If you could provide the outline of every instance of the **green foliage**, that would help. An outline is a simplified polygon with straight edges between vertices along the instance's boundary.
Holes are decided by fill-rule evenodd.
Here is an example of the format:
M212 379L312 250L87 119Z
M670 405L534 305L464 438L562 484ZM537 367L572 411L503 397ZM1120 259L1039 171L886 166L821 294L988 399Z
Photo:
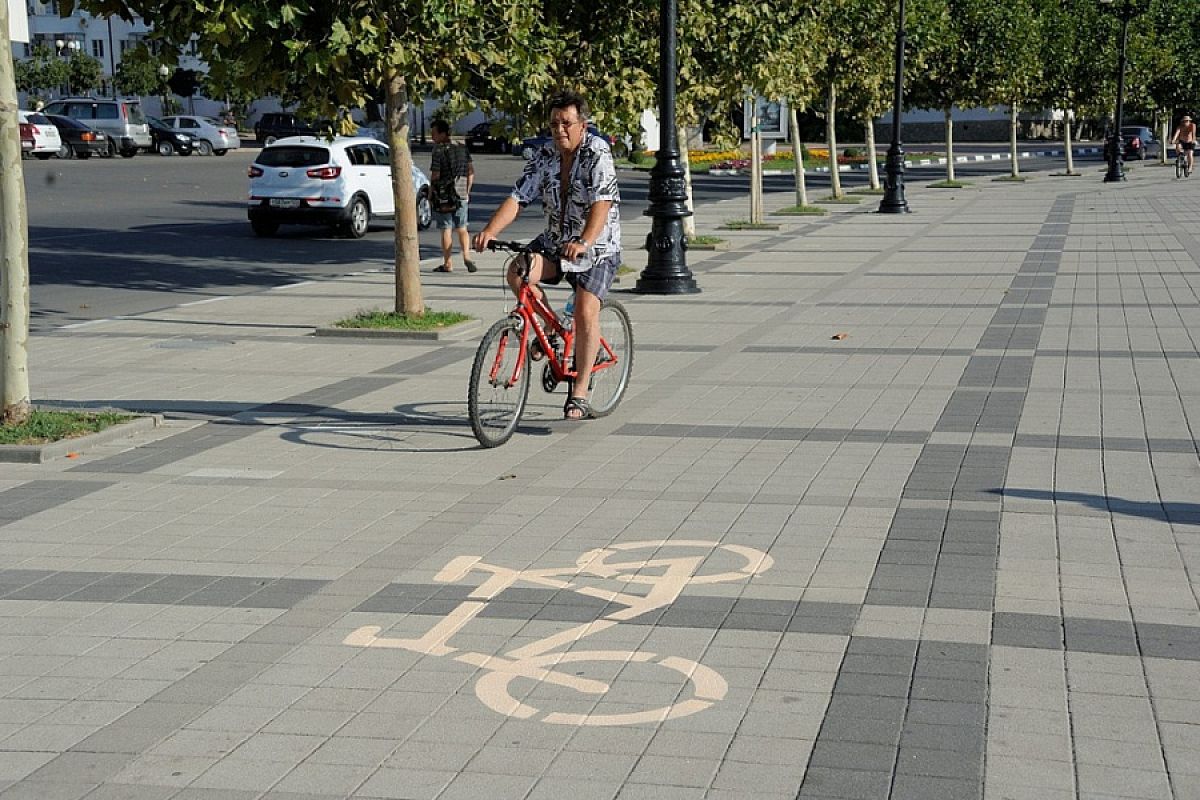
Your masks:
M24 422L16 425L0 425L0 445L29 445L42 444L81 436L100 431L108 427L133 419L131 416L112 412L79 412L34 410Z
M67 83L72 93L82 95L87 94L99 87L103 79L103 68L99 60L77 50L72 52L66 62L67 68Z
M140 44L124 52L115 72L114 79L118 91L123 94L141 96L161 93L163 81L158 74L159 60L144 44Z
M335 323L335 327L419 331L437 330L472 319L468 314L451 311L434 311L426 308L424 315L415 315L378 310L360 311L355 316Z
M18 90L42 94L66 84L68 75L67 65L65 60L57 56L53 49L44 45L38 45L33 48L29 59L19 60L14 59L15 82Z

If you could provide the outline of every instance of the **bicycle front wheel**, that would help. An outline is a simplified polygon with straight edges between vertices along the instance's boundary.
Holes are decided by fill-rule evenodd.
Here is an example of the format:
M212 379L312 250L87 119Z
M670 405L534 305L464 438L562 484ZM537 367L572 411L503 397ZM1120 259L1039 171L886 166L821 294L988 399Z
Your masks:
M620 402L628 385L632 368L634 352L634 342L632 325L627 311L619 302L609 299L603 302L599 315L601 343L590 381L589 403L594 416L604 416L612 412Z
M473 362L468 393L468 414L473 432L482 446L490 448L505 444L514 433L525 408L530 382L528 363L522 363L521 321L513 317L496 322L485 334L479 346Z
M1181 159L1177 158L1175 166L1176 175L1177 179L1183 177L1185 169L1185 162Z

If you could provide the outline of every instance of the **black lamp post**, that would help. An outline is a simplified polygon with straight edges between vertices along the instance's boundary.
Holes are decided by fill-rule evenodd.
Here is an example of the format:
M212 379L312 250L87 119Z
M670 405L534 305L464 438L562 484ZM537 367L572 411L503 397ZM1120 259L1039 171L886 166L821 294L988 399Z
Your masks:
M1108 169L1103 182L1120 182L1126 179L1122 169L1125 156L1124 139L1122 135L1124 88L1126 68L1126 47L1129 22L1136 13L1134 3L1129 0L1100 0L1103 5L1114 7L1121 22L1119 46L1118 69L1114 123L1108 148Z
M659 80L660 114L660 141L655 164L650 173L649 206L644 215L652 217L652 227L646 241L646 248L649 252L647 265L633 291L648 294L679 294L696 293L700 290L686 264L686 248L682 219L692 213L687 209L685 178L677 143L675 110L676 92L676 33L675 28L676 0L660 0L660 71Z
M904 153L901 141L901 112L903 97L904 63L905 51L905 0L899 0L898 21L895 48L895 67L892 136L886 163L885 193L878 210L881 213L906 213L910 211L905 197L904 182ZM868 155L874 159L874 152Z

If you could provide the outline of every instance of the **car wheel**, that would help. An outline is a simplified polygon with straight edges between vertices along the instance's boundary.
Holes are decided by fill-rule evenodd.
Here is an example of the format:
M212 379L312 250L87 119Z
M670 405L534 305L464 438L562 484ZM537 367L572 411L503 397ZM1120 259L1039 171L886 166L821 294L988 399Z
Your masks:
M76 153L73 157L77 157L82 160L85 160L90 158L92 154L86 150L81 150ZM74 149L72 152L74 153Z
M130 148L122 149L120 152L121 157L126 158L132 158L138 153L138 148L134 147Z
M75 153L74 149L69 142L63 141L57 154L58 159L68 160L75 158Z
M268 146L273 144L277 141L277 137L273 135L267 135L263 141L264 146Z
M368 232L370 216L369 208L365 199L361 196L355 196L351 201L348 211L348 220L343 226L342 230L347 237L356 239L361 238Z
M213 153L213 148L210 142L206 140L199 140L196 145L196 149L199 154L203 156L211 156Z
M215 155L219 157L225 155L228 151L225 149L218 149L213 151Z
M39 160L48 160L54 153L35 153L35 157Z
M156 149L160 156L169 156L173 154L174 150L173 146L167 141L163 140L163 141L158 142Z
M252 220L251 225L252 229L256 236L263 237L270 237L276 234L279 227L279 223L271 221L259 220Z
M432 208L429 193L429 189L426 187L419 192L417 199L417 213L418 229L423 230L428 229L432 223Z

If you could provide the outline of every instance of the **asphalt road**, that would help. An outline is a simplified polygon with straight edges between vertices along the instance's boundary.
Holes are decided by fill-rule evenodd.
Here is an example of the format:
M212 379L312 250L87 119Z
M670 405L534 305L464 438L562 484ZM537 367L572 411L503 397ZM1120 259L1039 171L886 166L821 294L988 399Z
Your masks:
M394 251L390 224L379 225L360 241L342 239L321 228L284 227L276 238L255 238L245 218L246 168L257 150L245 149L222 157L166 157L144 154L132 159L92 159L85 161L24 161L30 237L32 330L43 331L100 318L140 313L215 296L244 293L293 282L392 265ZM484 155L476 157L477 180L471 206L471 230L478 229L509 190L523 163L517 156ZM697 203L748 195L747 178L695 176L694 187ZM648 174L640 171L621 171L624 217L639 217L647 206ZM530 238L541 228L541 209L531 207L505 234L511 238ZM965 177L1007 173L1007 161L960 164L956 172ZM440 252L436 230L421 233L421 258L435 257ZM1026 159L1022 170L1047 172L1062 168L1061 159ZM910 181L935 181L945 167L925 167L908 171ZM789 175L766 178L767 191L788 191L794 187ZM810 189L818 195L830 183L828 174L809 174ZM865 171L842 174L846 189L867 184ZM1080 169L1100 168L1098 155L1080 159ZM417 164L427 169L429 152L416 153ZM627 250L640 243L626 242Z

